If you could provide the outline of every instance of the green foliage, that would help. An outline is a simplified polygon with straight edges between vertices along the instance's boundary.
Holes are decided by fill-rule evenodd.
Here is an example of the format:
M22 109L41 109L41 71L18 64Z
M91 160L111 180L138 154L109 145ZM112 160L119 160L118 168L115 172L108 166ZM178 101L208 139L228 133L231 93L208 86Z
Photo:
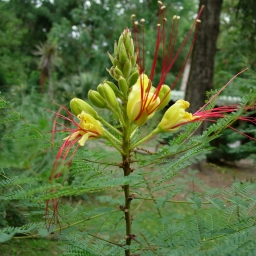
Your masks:
M169 145L162 148L158 153L150 154L136 154L133 166L135 170L129 177L123 177L117 164L122 159L113 151L109 156L109 148L102 147L102 141L87 144L88 149L78 151L71 168L68 182L63 185L59 183L47 184L44 174L36 166L32 168L34 175L28 175L29 171L16 176L12 174L17 166L7 152L2 153L9 163L9 169L2 169L0 186L4 194L0 199L5 205L17 201L24 215L37 219L45 216L45 200L62 197L77 196L79 201L70 203L65 200L59 206L59 226L53 225L48 232L44 221L37 221L21 226L13 223L14 227L9 226L2 228L0 238L2 242L22 235L34 237L46 237L53 233L59 236L63 255L124 255L123 238L122 217L123 213L119 208L122 204L121 186L129 184L132 192L135 196L134 209L136 213L133 221L134 229L137 234L135 238L138 242L130 246L131 251L143 255L249 255L255 252L255 215L256 183L235 182L231 187L224 189L208 189L200 193L193 191L188 192L185 201L180 201L173 199L183 191L173 179L178 176L181 170L198 160L202 159L211 148L208 143L239 114L235 112L230 118L222 119L210 127L203 135L189 138L189 135L199 124L190 124L170 141ZM28 115L17 113L20 118L19 122L13 126L7 126L13 128L4 136L6 140L12 138L15 142L15 147L20 143L29 143L26 147L33 145L36 136L41 142L33 151L47 147L47 139L38 125L32 124L36 117L32 117L33 107L30 102L30 110L25 103L24 108L32 113ZM11 104L2 99L0 104L5 112L16 113ZM16 122L9 119L5 118L5 125ZM184 210L179 205L187 205ZM37 118L40 109L37 105ZM40 118L47 113L41 112ZM134 142L141 139L137 137ZM47 167L43 169L48 173ZM20 126L20 122L26 125ZM47 218L51 218L51 212Z
M0 24L1 28L0 35L0 59L1 63L0 72L0 85L1 90L8 88L2 86L14 84L19 84L24 82L26 78L25 66L27 61L27 57L22 52L21 45L21 41L27 33L27 29L22 26L22 21L16 17L14 12L9 10L6 2L0 1Z
M157 125L156 121L149 122L143 128L128 120L126 107L129 89L119 91L117 86L104 91L101 96L108 101L107 109L97 109L106 133L87 142L85 147L63 152L68 136L81 128L71 113L67 112L68 118L54 120L64 113L56 110L59 106L49 104L49 99L32 88L14 86L0 98L0 140L0 186L1 216L0 242L7 244L19 240L26 241L30 238L56 238L60 240L62 255L131 255L184 255L255 255L256 246L255 242L256 186L254 182L235 181L229 188L209 188L195 178L195 171L187 171L188 167L205 158L213 149L212 142L221 136L241 115L248 102L255 104L256 92L252 90L250 95L243 100L239 110L215 122L202 135L192 136L200 123L187 124L167 138L169 143L155 152L157 137L137 148ZM103 57L114 37L118 38L120 27L127 27L128 14L138 11L138 1L61 1L42 1L40 6L36 5L36 1L21 2L16 0L0 4L11 13L10 31L4 26L6 36L11 37L14 33L13 27L21 23L28 29L16 34L18 40L6 48L21 45L24 49L24 55L28 56L39 42L58 42L58 49L64 65L52 76L59 93L57 97L66 104L68 99L77 96L84 98L89 89L95 89L99 82L103 82L106 75L104 71L108 61ZM149 22L144 34L150 49L154 49L155 33L153 25L157 19L156 1L143 1L144 18ZM252 141L240 147L240 152L230 152L233 159L256 152ZM247 93L247 89L254 86L254 80L241 77L237 83L244 83L242 91ZM115 54L121 71L129 73L121 61L126 52ZM173 67L174 75L166 78L169 85L182 64L178 62ZM186 13L185 9L178 5L173 13L167 12L168 16ZM244 127L241 131L255 138L255 129ZM181 25L182 32L188 30L189 19ZM193 2L186 2L186 8L192 10L196 7ZM38 73L34 73L30 75L30 81L37 81ZM228 136L228 141L239 139L234 133ZM60 134L55 134L55 142L50 136L60 128ZM21 39L26 33L30 35L25 43ZM7 84L16 83L13 74ZM116 90L122 104L116 103ZM235 62L230 72L239 68ZM6 17L6 9L0 9L1 13ZM181 55L181 59L185 57L186 47ZM3 71L5 81L8 68ZM88 132L85 128L81 137ZM224 154L226 147L217 157ZM198 185L199 189L195 190L193 185ZM152 57L153 51L146 52ZM212 102L207 109L214 107ZM150 70L149 62L145 66ZM124 18L119 18L124 11ZM159 75L154 78L159 81ZM127 147L127 137L130 143ZM17 6L21 8L18 13Z

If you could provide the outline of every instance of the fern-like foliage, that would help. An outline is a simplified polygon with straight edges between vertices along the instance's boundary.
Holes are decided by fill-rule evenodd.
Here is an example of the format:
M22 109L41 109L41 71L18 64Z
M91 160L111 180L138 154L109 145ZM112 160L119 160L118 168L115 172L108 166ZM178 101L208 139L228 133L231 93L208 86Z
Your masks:
M133 172L128 176L124 176L121 166L122 160L120 155L101 139L87 143L86 148L78 149L66 176L59 180L48 181L49 176L56 152L62 143L63 136L57 137L55 142L51 142L51 113L39 110L34 106L26 103L16 112L15 107L1 97L0 106L4 131L1 142L0 181L1 201L4 205L15 203L16 206L30 222L15 227L6 225L0 229L0 242L21 237L45 237L58 236L62 243L63 255L108 256L112 255L121 256L129 248L134 255L148 256L155 255L196 255L200 256L207 255L254 255L256 248L255 236L256 222L256 186L254 182L237 181L228 188L206 188L196 179L194 170L185 174L181 183L179 176L192 164L205 158L212 149L210 142L219 137L224 128L229 128L241 113L235 112L211 125L202 135L192 136L199 123L188 124L169 139L168 144L162 147L155 153L150 144L145 144L144 151L134 149L131 154ZM125 246L124 227L124 215L125 211L122 188L128 184L130 188L132 205L131 212L134 233L131 246ZM144 131L140 130L133 135L131 144L135 144L143 137ZM185 191L182 182L189 184L201 184L199 192L191 188ZM119 139L119 133L109 130L112 135ZM242 108L251 100L247 97L241 106ZM58 205L58 209L47 207L51 204ZM58 222L52 223L58 213ZM185 199L180 200L181 194Z

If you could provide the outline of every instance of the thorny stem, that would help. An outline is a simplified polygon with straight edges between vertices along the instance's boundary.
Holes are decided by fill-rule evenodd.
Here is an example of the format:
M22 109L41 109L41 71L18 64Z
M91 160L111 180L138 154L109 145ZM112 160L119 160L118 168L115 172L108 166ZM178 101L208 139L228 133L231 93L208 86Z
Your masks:
M127 115L124 118L127 125L123 127L123 144L122 146L124 154L122 156L122 167L124 171L124 176L129 176L132 171L131 167L130 150L130 143L131 125ZM125 197L125 201L124 212L126 227L126 234L125 238L126 242L126 246L130 246L131 245L132 233L132 222L130 210L131 201L132 199L130 193L130 185L128 184L123 186L124 193ZM130 256L131 254L130 248L125 250L125 256Z

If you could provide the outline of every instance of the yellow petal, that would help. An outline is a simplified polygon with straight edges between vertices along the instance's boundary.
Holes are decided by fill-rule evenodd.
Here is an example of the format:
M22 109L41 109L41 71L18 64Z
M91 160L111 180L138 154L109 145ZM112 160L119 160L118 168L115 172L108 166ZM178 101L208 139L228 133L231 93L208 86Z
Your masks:
M158 126L162 131L173 131L173 127L174 127L182 123L185 123L190 121L194 119L192 114L185 111L185 109L189 107L189 102L183 100L179 100L167 110Z
M80 146L84 146L85 143L88 139L90 135L90 133L85 133L78 142L80 145Z

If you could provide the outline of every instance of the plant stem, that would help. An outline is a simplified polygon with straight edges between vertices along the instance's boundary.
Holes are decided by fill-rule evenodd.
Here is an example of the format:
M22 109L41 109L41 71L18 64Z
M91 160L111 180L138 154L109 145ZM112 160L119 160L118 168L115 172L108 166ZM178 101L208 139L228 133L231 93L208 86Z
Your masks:
M131 145L130 149L132 149L136 147L142 143L148 140L149 139L154 135L158 133L159 133L159 131L157 127L155 130L154 130L148 135L139 141L132 145Z
M124 117L124 118L127 125L123 127L123 150L124 154L122 156L122 167L124 171L124 176L129 176L132 171L131 167L130 150L130 141L131 125L129 120L127 116ZM131 202L132 199L130 195L130 185L124 185L123 187L125 198L125 202L124 211L126 227L126 237L125 235L126 242L126 246L130 246L131 244L132 228L132 222L130 210ZM126 256L130 256L132 254L131 253L130 249L125 249L125 254Z
M105 137L113 146L114 147L123 155L125 153L123 151L112 138L113 137L108 136L108 135L107 133Z
M70 227L75 226L81 223L92 220L93 219L103 216L107 214L111 214L120 211L118 210L113 210L113 211L92 216L85 219L80 220L70 224L65 225L67 226L62 226L52 231L54 233L65 229ZM12 238L16 239L20 239L33 238L40 236L37 232L37 234L30 235L26 235L25 232L23 236L17 236Z
M106 136L110 137L110 138L118 144L121 145L121 141L120 141L113 135L105 129L105 132Z
M108 127L121 136L122 136L122 133L110 124L102 118L98 116L97 119L101 122Z

